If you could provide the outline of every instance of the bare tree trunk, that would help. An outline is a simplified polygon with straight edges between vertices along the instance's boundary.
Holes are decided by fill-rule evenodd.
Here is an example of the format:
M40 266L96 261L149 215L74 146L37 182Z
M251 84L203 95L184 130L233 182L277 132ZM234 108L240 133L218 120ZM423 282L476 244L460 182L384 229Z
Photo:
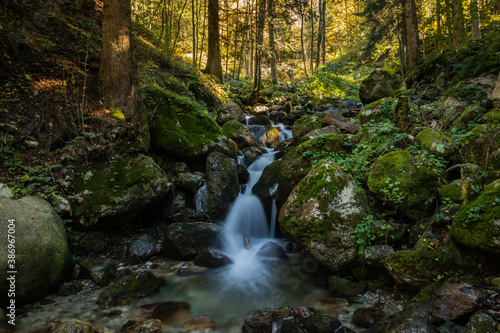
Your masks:
M219 23L219 7L218 0L208 0L208 50L206 72L213 75L217 81L217 82L222 83L222 74L221 55L220 46Z
M202 37L200 45L200 54L198 60L199 58L199 64L198 66L201 70L201 64L203 56L204 48L205 32L206 28L207 12L207 0L204 0L203 7L203 20ZM200 10L201 12L201 7Z
M271 76L272 84L278 84L277 72L276 67L276 54L274 36L274 25L273 21L274 17L274 0L269 0L268 9L268 18L269 16L268 25L269 42L270 52L270 58Z
M463 9L462 0L452 0L452 15L453 29L452 33L453 39L453 44L458 45L462 44L464 40L465 33L464 22L464 16Z
M262 82L262 67L263 45L263 38L265 23L266 4L266 0L259 0L258 3L257 10L256 34L255 62L254 75L254 91L260 91L260 87Z
M301 8L301 20L300 33L302 57L304 69L304 70L306 77L310 76L308 75L307 64L305 47L304 42L304 13L302 12L303 8Z
M442 42L442 7L441 0L436 0L436 18L437 30L436 34L437 34L436 42L436 46L437 50L441 50Z
M322 11L323 17L322 38L322 64L325 64L326 62L326 7L326 0L323 0L323 7Z
M192 58L193 66L197 67L196 66L197 62L197 39L196 41L197 35L197 27L196 16L196 12L195 8L196 0L191 0L191 4L192 24Z
M472 18L471 25L471 30L472 38L475 39L481 39L481 35L480 24L478 6L477 0L471 0L470 2L470 6L471 20Z
M107 0L104 2L102 23L103 25L103 33L102 50L100 74L106 107L114 113L117 117L121 118L120 113L122 113L125 120L133 120L139 113L142 100L139 93L139 87L137 75L136 62L132 43L131 22L131 5L130 0Z
M310 3L311 9L310 7L311 13L310 17L311 19L311 32L310 51L310 71L312 76L314 73L314 15L313 0L311 0Z
M316 52L317 50L316 57L316 70L318 69L320 65L321 53L321 49L323 37L322 31L323 33L323 18L322 9L323 11L322 4L322 0L318 0L318 9L319 13L318 26L318 34Z
M411 71L413 68L417 59L420 57L420 42L418 30L418 22L416 13L416 9L415 0L405 0L405 13L407 48L407 71Z

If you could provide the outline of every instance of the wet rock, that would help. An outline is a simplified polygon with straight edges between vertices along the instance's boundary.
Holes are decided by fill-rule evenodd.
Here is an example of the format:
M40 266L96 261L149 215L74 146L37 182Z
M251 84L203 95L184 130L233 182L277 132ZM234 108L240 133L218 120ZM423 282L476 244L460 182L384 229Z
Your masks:
M479 196L474 201L470 202L457 213L454 217L451 232L452 237L460 243L471 248L497 253L496 254L500 253L500 206L497 199L500 198L500 180L497 180L486 186Z
M313 312L306 307L304 306L302 306L297 308L292 311L292 315L293 317L298 319L301 322L303 322L312 315L314 314Z
M152 236L147 234L143 234L134 238L130 243L127 253L127 259L129 263L133 264L145 261L153 256L161 254L161 245L156 238Z
M256 141L256 137L250 128L243 124L234 120L232 120L225 123L222 128L224 133L229 139L233 140L237 144L239 149L245 148L246 147L255 145Z
M250 175L246 167L238 163L237 167L238 179L241 186L241 184L245 184L248 182Z
M276 189L275 189L278 182L281 163L281 160L276 160L270 164L265 167L260 178L259 179L252 189L252 193L258 197L263 201L272 199L274 197Z
M214 152L209 155L206 161L206 183L208 196L207 201L207 213L213 218L223 218L228 211L231 204L237 196L239 192L239 186L236 162L222 153Z
M183 162L176 162L174 166L171 171L171 173L175 176L176 176L181 173L189 173L189 168L187 164Z
M96 302L96 303L101 305L108 304L108 305L117 303L119 301L131 298L135 298L154 293L162 286L165 285L165 281L148 271L138 271L131 275L128 275L104 288L100 293Z
M465 327L458 325L452 322L446 322L446 323L438 327L439 333L464 333L465 331Z
M67 296L75 294L82 290L82 287L80 283L76 282L65 282L59 286L57 290L57 294L61 296Z
M117 262L112 259L100 258L94 258L92 259L85 259L80 262L81 271L84 277L92 279L97 285L102 286L107 286L114 277L116 273L117 266Z
M394 249L388 245L374 245L366 248L364 252L364 260L365 264L375 268L383 268L383 264L382 261L390 256L395 253Z
M149 318L154 319L160 320L162 324L171 324L176 325L181 323L190 317L190 305L185 302L163 302L161 303L157 303L145 305L142 308L150 310Z
M12 194L11 190L10 189L6 184L0 183L0 198L4 198L9 199Z
M452 321L461 317L466 314L471 313L481 308L487 299L488 297L488 293L481 289L476 288L463 282L455 283L445 282L437 292L436 295L436 301L432 313L432 323L439 324L448 321Z
M213 328L216 326L215 325L213 321L210 317L206 316L198 316L184 323L183 326L184 330L199 330L201 331L209 328Z
M351 329L344 326L343 326L341 327L336 331L334 332L337 333L357 333Z
M279 142L281 134L279 130L271 125L253 125L249 127L255 136L255 140L256 144L262 147L266 147L271 148L276 146Z
M165 235L163 246L163 250L166 256L173 259L182 260L191 260L204 251L215 246L222 228L221 225L213 223L197 222L191 222L187 223L174 223L168 226Z
M3 230L0 239L0 295L7 295L10 288L7 271L10 271L9 266L8 239L6 235L9 228L15 230L16 250L16 267L17 273L15 281L16 287L16 306L30 302L34 302L44 297L55 290L63 280L70 276L74 265L67 241L64 223L52 207L49 202L37 196L29 196L17 200L0 198L0 215L3 219L1 223ZM7 301L7 297L2 299Z
M217 112L217 123L222 126L225 123L232 120L239 121L243 119L244 118L244 114L242 109L241 108L237 103L233 102L228 102L218 107Z
M268 106L263 105L254 105L256 106L252 107L251 114L254 115L265 115L270 111Z
M290 306L284 306L280 308L270 309L263 309L255 311L253 315L255 317L267 319L271 321L278 318L288 317L291 315L292 309Z
M359 91L359 98L363 104L368 104L375 101L385 97L394 97L394 90L397 89L398 84L397 79L395 76L385 71L377 69L369 75L366 79L362 81Z
M293 318L287 318L289 319L284 319L282 323L281 329L283 333L306 333L305 329L302 326L298 321L297 319Z
M140 214L150 209L156 204L166 197L171 187L170 181L166 174L154 161L151 157L141 156L135 158L126 157L104 164L94 164L80 168L75 176L74 187L78 197L82 200L74 212L79 223L84 227L98 227L105 228L113 225L126 223L131 221Z
M204 174L200 172L196 172L192 173L181 173L177 174L176 179L176 184L177 184L182 187L190 190L194 192L195 192L203 185L204 179Z
M287 259L288 257L282 247L275 243L275 242L270 241L266 243L259 249L259 250L256 255L261 257L279 259Z
M355 296L355 289L356 283L353 281L335 276L328 276L328 288L330 293L335 296L346 297Z
M331 315L324 311L320 310L309 317L304 321L304 326L309 333L329 333L334 332L342 326L341 322L335 317Z
M370 328L376 323L381 320L384 315L383 311L379 308L375 307L370 307L366 308L359 308L354 311L352 319L352 323L358 326L366 328Z
M301 118L294 122L292 127L292 131L294 142L299 142L300 138L310 132L322 128L323 115L308 115Z
M219 250L213 249L206 249L196 256L194 260L194 264L199 266L213 268L221 267L232 263L232 260Z
M480 310L473 314L465 327L465 333L493 333L498 332L495 321L485 310Z
M162 328L161 321L157 319L149 319L145 320L137 319L135 320L130 320L125 324L121 327L120 333L162 333Z
M260 318L248 318L250 319L245 319L245 321L242 327L242 333L268 333L272 332L272 322L266 319Z
M90 323L81 321L77 319L73 319L64 323L58 327L55 331L55 333L94 333L94 329L92 325Z
M344 173L338 165L326 159L315 164L305 178L301 180L289 196L286 202L280 210L279 219L279 224L282 232L322 264L334 272L350 271L354 264L357 255L355 247L356 240L350 235L366 215L370 213L371 209L364 191ZM282 163L282 171L285 161L285 157Z
M280 111L274 111L269 114L269 119L273 121L276 124L281 123L287 125L288 125L288 117L286 112Z
M242 152L244 156L244 160L247 165L251 164L258 158L262 155L266 153L266 150L260 147L250 147L243 149Z
M247 126L254 125L271 125L271 122L267 116L268 115L253 115L255 116L251 116L247 117Z

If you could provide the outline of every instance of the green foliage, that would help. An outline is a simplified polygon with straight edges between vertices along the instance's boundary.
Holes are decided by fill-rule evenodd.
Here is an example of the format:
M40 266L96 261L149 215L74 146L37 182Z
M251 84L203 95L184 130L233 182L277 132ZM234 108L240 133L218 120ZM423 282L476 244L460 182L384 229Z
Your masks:
M394 205L392 206L397 206L401 204L405 201L405 194L401 188L401 183L397 180L393 182L389 179L385 179L386 186L379 191L383 194L382 198L383 204L388 203Z

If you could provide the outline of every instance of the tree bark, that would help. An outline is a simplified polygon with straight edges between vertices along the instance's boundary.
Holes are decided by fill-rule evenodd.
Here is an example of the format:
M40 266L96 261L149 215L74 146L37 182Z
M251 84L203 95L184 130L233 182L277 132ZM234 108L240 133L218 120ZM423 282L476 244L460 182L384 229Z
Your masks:
M310 14L311 22L311 33L310 52L310 71L312 76L314 73L314 34L314 13L313 0L311 0L310 3L311 9L310 7L311 15Z
M265 23L266 4L266 0L259 0L257 6L258 13L257 11L256 34L255 62L254 75L254 91L260 91L260 87L262 82L262 66L263 44L263 38Z
M191 5L192 25L192 62L194 67L196 67L197 61L197 32L196 11L195 0L191 0Z
M273 21L274 17L274 0L269 0L268 7L268 30L269 40L270 56L269 56L271 71L271 78L272 84L278 84L277 72L276 67L276 53L274 35L274 25Z
M406 54L407 58L406 57L407 72L412 70L414 66L416 61L420 56L420 41L418 31L418 23L417 19L416 10L415 0L405 0L404 6L405 8L405 14L407 50Z
M471 24L471 30L472 38L475 39L481 39L481 35L480 24L478 6L477 0L472 0L470 1L470 5L471 19L472 19Z
M207 65L205 70L208 74L212 74L215 78L217 82L222 83L222 70L221 57L220 44L219 21L219 5L218 0L208 0L208 46Z
M464 16L463 9L462 0L452 0L452 20L453 28L452 32L453 40L453 44L458 45L462 44L464 40L465 31L464 24Z
M301 7L301 17L300 34L302 57L303 62L304 70L306 77L308 77L307 63L305 47L304 42L304 18L303 7Z
M131 26L131 4L130 0L105 0L103 8L103 33L102 52L100 74L104 96L104 102L106 107L116 114L123 113L124 120L133 120L137 114L138 116L142 100L139 93L139 88L135 56L134 55Z

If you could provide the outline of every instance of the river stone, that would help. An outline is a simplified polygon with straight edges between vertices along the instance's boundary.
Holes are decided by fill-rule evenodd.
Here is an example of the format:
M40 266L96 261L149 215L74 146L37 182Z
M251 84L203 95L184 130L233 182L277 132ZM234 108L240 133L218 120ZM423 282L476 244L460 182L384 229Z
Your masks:
M10 189L6 184L0 183L0 198L4 198L9 199L12 194L11 190Z
M147 234L143 234L134 238L130 243L127 253L127 258L129 263L133 264L145 261L155 255L159 255L161 252L161 243L157 239L152 236Z
M272 332L272 321L269 320L264 318L247 318L249 319L245 319L245 321L242 327L242 333L267 333Z
M162 303L149 304L142 307L147 308L152 308L149 318L156 319L160 320L162 324L178 324L186 320L190 315L190 305L186 302L160 302Z
M91 259L86 259L81 261L80 265L82 273L85 277L92 279L97 285L101 286L105 286L116 276L117 263L115 260L107 258L95 258Z
M164 279L155 276L152 272L142 270L126 276L102 289L97 299L96 303L102 305L110 305L115 304L119 301L131 298L136 298L156 292L160 287L166 284Z
M465 327L463 326L458 325L452 322L446 322L446 323L438 327L439 332L442 333L464 333L465 331Z
M220 234L222 230L222 226L214 223L196 222L191 222L187 223L174 223L168 226L165 235L163 245L163 250L168 258L179 260L191 260L204 251L215 246Z
M232 260L219 250L213 249L206 249L196 256L194 260L194 264L199 266L212 268L216 268L224 266L232 263Z
M200 172L196 172L192 173L181 173L177 174L176 179L176 184L177 184L182 187L190 190L194 192L196 192L203 184L204 178L204 174Z
M328 276L328 288L330 293L335 296L344 297L350 297L356 294L355 290L356 286L355 282L347 279L335 276Z
M397 87L397 78L393 75L385 71L377 69L370 74L367 78L362 81L359 91L359 98L363 104L368 104L378 100L385 97L394 97L394 91Z
M167 153L178 157L182 159L194 161L204 158L217 147L217 143L223 140L222 128L218 125L213 116L209 114L206 108L202 106L193 99L162 88L158 86L148 86L143 89L144 103L151 110L155 110L153 123L156 125L151 128L151 142L157 148Z
M213 321L210 317L202 315L203 316L198 316L188 321L183 324L183 329L186 330L195 330L202 331L206 329L214 328L215 326L214 322Z
M383 268L383 260L389 257L396 252L395 251L394 248L388 245L373 245L366 248L364 252L364 262L368 265L375 268Z
M277 243L270 241L266 243L259 249L259 250L256 255L261 257L279 259L287 259L288 257L282 247L277 244Z
M213 152L208 157L206 161L206 183L208 196L207 201L207 213L214 219L220 219L224 218L228 211L231 204L238 195L239 191L239 185L237 169L237 163L232 159L221 153Z
M366 328L370 328L379 321L381 320L384 314L381 308L375 307L367 307L365 308L359 308L354 311L352 319L352 323L358 326Z
M370 191L383 198L388 205L403 212L413 221L417 221L430 214L432 210L426 207L426 201L432 194L432 188L438 179L438 170L432 169L414 162L410 153L405 150L390 152L378 158L371 166L367 184ZM394 198L385 195L388 191Z
M256 195L261 201L272 199L275 194L275 189L278 182L281 163L281 160L276 160L270 164L265 167L260 178L259 179L252 189L252 194Z
M135 158L121 158L105 164L94 164L80 168L75 176L74 187L82 201L75 209L75 217L83 227L96 227L105 228L114 225L128 223L140 214L146 211L166 197L168 192L171 188L171 183L165 172L157 165L151 157L141 156Z
M284 333L307 333L300 323L299 323L297 319L293 318L287 318L282 321L281 331Z
M479 310L471 316L465 328L465 333L494 333L498 332L495 320L484 310Z
M500 179L486 186L479 196L474 201L470 202L455 215L453 220L451 232L452 237L460 243L469 247L498 254L500 254Z
M281 209L279 216L279 222L282 232L322 264L334 272L349 270L354 264L356 257L356 240L350 235L364 217L371 212L365 192L352 181L348 175L344 173L340 167L330 160L322 160L316 164L307 175L294 189Z
M244 119L244 115L243 111L239 105L237 103L233 102L228 102L218 107L217 112L217 123L222 126L225 123L232 120L239 121Z
M453 321L469 313L471 313L481 308L487 299L489 295L486 291L477 288L463 282L453 283L445 282L436 293L436 301L432 313L432 323L437 324L447 321Z
M0 294L4 295L1 302L7 301L7 295L9 288L9 284L7 271L16 270L16 304L23 304L37 301L56 289L65 278L69 277L74 265L68 245L64 223L47 201L37 196L29 196L17 200L0 198L0 212L3 237L0 237ZM16 248L15 267L9 267L8 239L7 235L9 218L15 220L15 244Z
M142 320L140 319L136 321L130 319L126 324L121 327L120 333L162 333L162 322L158 319L150 319Z
M72 319L68 321L59 326L55 331L55 333L94 333L94 329L90 322L84 322L77 319Z
M240 185L245 184L247 184L249 179L250 175L247 169L244 165L240 164L238 164L237 167L238 178Z
M271 125L271 122L267 116L267 115L262 114L264 115L259 115L247 116L246 122L247 124L247 126L254 125Z
M262 147L266 147L271 148L275 147L279 142L281 134L279 130L271 125L250 125L249 128L255 136L255 140L256 144Z
M297 308L292 311L292 316L297 319L301 322L303 322L309 317L315 313L310 310L310 309L304 306L302 306Z
M267 114L270 110L268 106L264 105L256 105L252 107L251 114L254 115L267 115Z
M337 318L322 310L320 310L309 317L304 321L304 326L309 333L329 333L334 332L342 326L341 322Z
M256 144L256 136L250 128L243 124L235 120L230 120L224 124L222 128L224 133L226 137L232 140L237 143L239 150L248 146L252 146Z
M242 152L244 156L244 160L247 165L251 164L261 156L266 153L266 150L260 147L248 147L244 149L243 148Z

